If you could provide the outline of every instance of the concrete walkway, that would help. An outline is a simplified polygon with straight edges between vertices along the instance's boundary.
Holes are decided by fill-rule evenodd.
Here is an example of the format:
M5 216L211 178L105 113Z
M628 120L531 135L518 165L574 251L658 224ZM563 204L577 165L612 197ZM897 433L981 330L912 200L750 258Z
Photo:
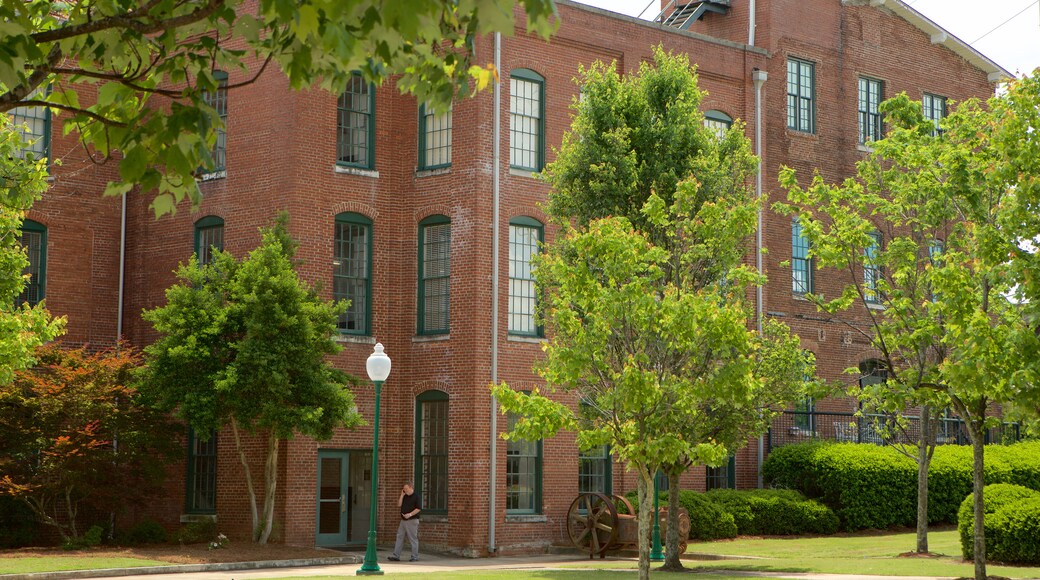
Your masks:
M84 578L103 578L125 580L160 580L172 578L164 575L177 574L176 579L207 580L244 580L270 578L328 576L354 576L361 565L362 554L309 561L305 560L161 566L157 567L74 571L8 575L0 574L0 580L68 580ZM573 566L591 562L586 556L566 554L487 558L465 558L427 554L422 554L419 562L391 562L387 560L388 552L379 552L379 567L387 574L427 574L436 579L440 573L451 571L510 570L563 570L560 565L567 565L570 571L577 570ZM954 580L948 577L901 577L824 574L733 572L712 572L734 576L779 578L808 580ZM696 560L690 560L686 566L694 568ZM611 571L601 570L604 576L609 577ZM696 580L697 574L692 574L690 580ZM620 560L632 561L629 557Z

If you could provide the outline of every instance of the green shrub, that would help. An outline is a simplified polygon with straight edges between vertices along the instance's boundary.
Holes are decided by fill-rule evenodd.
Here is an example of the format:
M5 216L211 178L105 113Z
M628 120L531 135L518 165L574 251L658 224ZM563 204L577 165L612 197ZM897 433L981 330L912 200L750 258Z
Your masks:
M791 490L710 490L706 495L707 499L733 516L739 535L795 535L808 533L833 534L838 530L839 520L832 510L820 503L813 500L807 500L801 493Z
M763 466L764 478L771 486L798 490L830 507L839 516L843 529L886 528L895 525L912 526L916 524L917 464L893 448L862 444L810 443L782 447L772 451ZM970 447L941 446L935 450L929 474L929 521L933 523L952 523L956 521L958 508L971 489L972 452ZM1040 489L1040 442L1024 442L1009 446L986 446L985 480L990 483L1012 483Z
M704 540L712 540L737 537L737 528L733 516L708 500L704 494L690 490L680 490L679 502L681 507L685 508L690 516L691 526L689 537L693 539ZM637 491L630 491L626 496L638 513ZM659 499L659 506L664 507L668 505L668 492L660 492Z
M104 528L99 525L93 525L81 536L77 538L70 538L62 544L62 548L66 550L76 550L93 547L101 545L104 532Z
M987 553L987 557L996 559L993 555L995 536L991 530L997 520L996 515L1008 508L1013 508L1023 500L1040 497L1040 493L1023 486L1012 484L992 484L984 487L984 514L985 524L984 528ZM958 513L958 529L964 558L971 561L974 557L974 493L967 496L961 504Z
M165 543L167 540L167 533L164 527L156 521L148 519L138 523L129 530L122 539L127 544L132 545L154 543Z
M991 516L986 516L985 526L987 557L994 561L1019 564L1040 564L1040 493L1034 493L1033 497L1027 498L1008 504Z
M215 521L210 518L191 522L180 528L172 535L171 541L181 544L195 544L208 542L214 539L217 535L217 526Z

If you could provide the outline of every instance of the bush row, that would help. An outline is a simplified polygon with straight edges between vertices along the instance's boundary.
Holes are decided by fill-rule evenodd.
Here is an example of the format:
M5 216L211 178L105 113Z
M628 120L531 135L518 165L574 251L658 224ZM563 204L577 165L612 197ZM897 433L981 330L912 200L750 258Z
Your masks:
M984 523L986 554L988 559L1007 563L1040 564L1040 492L1023 486L1011 484L994 484L984 487ZM974 559L974 533L973 494L969 494L961 504L958 516L958 527L963 555L967 559Z
M808 533L831 534L838 530L839 520L832 510L816 501L808 500L799 492L788 490L712 490L705 494L690 490L680 490L679 504L686 509L691 519L690 539L711 540L735 537L739 535L795 535ZM658 501L661 506L668 506L668 493L662 491ZM636 491L625 494L638 510Z
M916 523L917 488L917 466L915 461L892 448L861 444L817 442L787 446L773 450L763 465L763 476L771 487L797 490L812 498L818 498L839 516L842 529L887 528L895 525L912 526ZM929 474L929 521L933 523L956 523L958 506L971 491L972 456L970 446L941 446L936 449ZM986 446L985 479L987 483L1010 483L1040 489L1040 442L1026 442L1008 446Z

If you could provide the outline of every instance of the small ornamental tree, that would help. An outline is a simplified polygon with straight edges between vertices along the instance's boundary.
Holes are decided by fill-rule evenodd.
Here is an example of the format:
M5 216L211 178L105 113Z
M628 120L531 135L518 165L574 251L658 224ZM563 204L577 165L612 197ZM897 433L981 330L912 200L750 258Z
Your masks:
M46 188L46 160L34 160L30 154L27 159L18 157L22 147L19 132L5 115L0 115L0 386L10 383L16 371L32 365L35 348L63 333L65 318L52 319L46 309L44 303L15 305L17 296L22 293L28 281L23 273L29 262L25 250L21 244L21 229L25 214Z
M691 464L720 465L749 436L764 431L773 410L796 398L808 363L784 324L768 322L761 337L752 327L752 314L745 298L750 285L763 283L761 275L740 264L760 207L746 183L756 163L738 126L722 137L705 126L698 108L702 97L687 59L656 49L654 65L644 64L638 74L621 80L614 67L596 63L582 78L584 99L577 103L577 118L546 178L553 187L548 206L551 219L561 228L556 242L535 259L535 277L545 297L538 310L552 334L538 371L551 391L567 391L583 403L580 418L572 408L537 391L527 396L500 385L492 388L504 409L520 416L508 438L536 439L550 437L562 429L575 430L582 450L608 443L618 458L637 472L639 514L652 514L652 480L658 469L667 467L674 480ZM651 517L639 518L640 578L648 578ZM679 569L677 533L667 537L669 564ZM671 529L677 530L677 510L670 510Z
M123 507L143 500L151 493L156 493L165 473L163 464L174 456L177 430L167 415L144 405L132 384L132 371L140 364L140 356L128 347L89 354L85 349L67 350L54 342L37 350L35 367L18 371L13 381L0 384L0 492L26 504L41 523L55 528L64 541L79 539L82 508L87 505L100 512L118 511Z
M213 263L200 267L195 257L176 272L181 282L166 290L167 304L143 314L162 336L145 350L147 357L142 387L161 409L172 411L202 436L230 426L244 472L253 521L253 540L262 544L268 541L273 526L280 441L299 434L321 440L330 439L335 428L351 428L362 423L349 388L357 380L333 367L326 358L342 349L334 340L337 318L348 307L345 302L325 302L294 271L293 256L297 245L286 232L286 220L283 216L273 228L262 230L262 244L239 262L227 252L215 252ZM245 434L266 437L262 504L258 506L257 489L241 438Z
M986 428L1000 420L991 416L994 405L1011 402L1033 386L1037 336L1024 315L1025 304L1016 283L1013 258L1021 251L1023 229L1006 226L1021 201L1015 179L1036 181L1036 176L1016 175L1005 170L1009 153L1000 140L1007 104L1033 85L1015 84L1007 95L993 99L987 108L973 99L963 103L937 127L923 118L920 104L900 95L882 106L893 129L885 139L872 143L873 153L858 165L857 177L831 186L817 176L803 189L788 168L780 174L790 203L779 207L785 212L797 212L819 266L846 269L853 280L839 297L810 296L823 311L839 312L858 304L865 305L872 324L862 330L888 371L888 379L872 388L872 395L893 410L911 404L930 406L949 404L966 425L974 451L973 483L976 521L983 521L983 450ZM926 439L920 447L919 550L927 550L920 526L926 523L928 443ZM985 580L984 525L975 526L976 579Z
M338 3L310 0L166 0L118 2L38 0L0 0L0 114L21 106L42 106L63 114L66 130L76 133L94 157L118 161L119 179L107 185L106 193L116 195L138 190L155 196L153 206L157 214L169 212L187 195L197 202L196 170L214 166L210 151L222 122L206 97L221 88L221 73L232 73L228 91L251 84L267 69L279 67L295 89L319 86L340 94L354 71L375 84L397 74L397 86L422 101L445 105L458 90L465 94L486 87L497 71L472 62L476 37L496 31L513 34L515 5L522 6L528 29L547 39L555 25L553 0L396 0L389 2L366 0Z

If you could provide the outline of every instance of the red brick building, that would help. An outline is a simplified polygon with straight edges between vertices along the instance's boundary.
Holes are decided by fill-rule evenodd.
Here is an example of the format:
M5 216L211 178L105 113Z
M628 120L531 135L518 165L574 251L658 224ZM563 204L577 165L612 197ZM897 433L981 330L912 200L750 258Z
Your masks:
M790 165L806 178L817 168L829 181L851 175L870 138L879 134L877 102L902 91L924 101L929 114L938 119L952 101L989 96L1007 72L898 0L746 0L691 2L686 11L702 10L688 26L680 13L669 23L647 22L559 0L560 29L548 43L524 35L478 39L476 62L498 62L502 85L436 115L390 85L374 88L357 81L341 98L319 91L292 92L281 74L269 71L248 87L212 96L226 114L223 167L204 179L202 206L156 220L148 207L149 195L131 194L123 212L119 200L99 196L111 169L86 162L78 143L50 129L53 185L30 214L26 230L41 250L33 264L37 293L55 314L69 315L68 342L111 345L119 333L141 347L156 337L139 313L162 303L177 264L215 244L240 257L259 242L258 228L288 210L306 279L322 283L327 296L351 297L354 306L341 323L343 350L334 363L360 377L377 338L394 362L384 388L380 444L379 539L389 543L396 529L396 495L402 481L413 478L425 501L421 534L424 547L475 556L536 550L565 540L565 512L581 487L622 493L636 487L633 476L604 456L580 458L571 433L536 444L509 444L498 437L507 422L495 412L487 386L497 379L518 388L540 384L532 370L542 339L530 316L534 295L526 262L537 240L553 241L539 206L548 191L532 174L551 160L569 126L578 66L612 60L626 73L650 58L652 45L689 54L709 95L703 105L713 122L746 119L748 135L762 153L762 190L773 202L782 198L775 180L780 165ZM302 438L283 442L274 537L289 544L341 546L365 542L370 501L371 426L319 442ZM837 322L823 320L800 294L810 290L834 295L843 283L839 275L814 275L790 219L766 212L763 230L767 284L760 312L787 322L816 355L820 375L834 379L869 356L867 345ZM197 517L217 517L219 531L245 538L251 525L241 469L228 436L204 444L191 440L186 460L148 512L170 527ZM754 442L737 454L729 469L738 488L757 485L759 450ZM361 412L371 420L374 392L363 386L356 394ZM702 467L688 474L685 486L704 490L709 480ZM820 407L847 411L854 402L828 399ZM728 478L715 471L713 485ZM229 83L247 75L234 70Z

